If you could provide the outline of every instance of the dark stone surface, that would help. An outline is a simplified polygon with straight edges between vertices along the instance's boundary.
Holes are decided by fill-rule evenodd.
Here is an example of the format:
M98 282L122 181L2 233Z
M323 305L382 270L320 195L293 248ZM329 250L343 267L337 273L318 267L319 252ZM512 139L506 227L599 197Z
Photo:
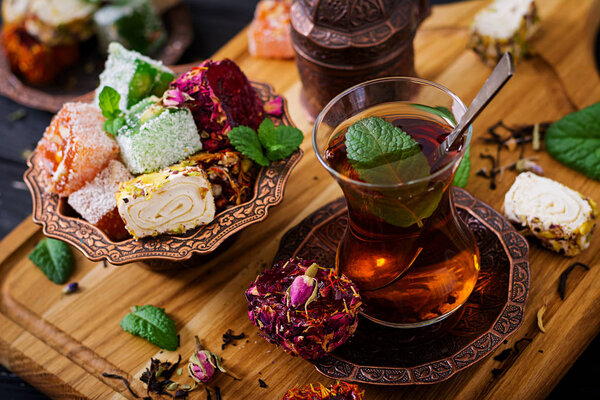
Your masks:
M17 225L31 213L31 200L28 190L22 185L22 175L26 168L23 153L34 148L51 118L51 113L30 109L0 96L0 239L6 235ZM197 59L210 56L248 24L252 17L256 0L185 0L191 7L195 29L195 41L182 58L182 62L190 62ZM548 399L556 400L567 398L600 398L600 389L595 382L600 373L600 368L594 360L600 355L600 338L596 338L570 371L566 375ZM0 365L0 398L7 400L21 400L48 399L44 395L24 382ZM23 119L13 122L9 121L9 114L23 108L27 113ZM431 4L449 3L456 0L432 0ZM596 39L596 55L600 54L600 39Z

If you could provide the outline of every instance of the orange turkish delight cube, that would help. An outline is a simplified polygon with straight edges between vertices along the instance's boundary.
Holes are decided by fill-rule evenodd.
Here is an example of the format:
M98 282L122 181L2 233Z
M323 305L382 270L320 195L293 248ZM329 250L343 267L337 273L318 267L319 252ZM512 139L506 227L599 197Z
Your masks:
M61 109L52 119L37 147L39 153L38 162L41 168L47 173L49 183L47 190L63 196L67 196L79 189L94 178L112 159L116 159L119 153L119 147L115 140L104 131L103 126L105 119L98 108L92 104L82 103L65 103Z
M254 18L248 30L249 52L254 56L265 58L278 58L285 59L294 57L294 53L291 40L290 17L291 0L261 0L257 5Z

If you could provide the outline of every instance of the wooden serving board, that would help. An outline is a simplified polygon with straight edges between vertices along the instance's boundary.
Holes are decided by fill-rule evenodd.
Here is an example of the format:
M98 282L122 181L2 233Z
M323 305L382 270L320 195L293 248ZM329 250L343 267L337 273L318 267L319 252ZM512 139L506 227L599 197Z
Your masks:
M223 355L227 368L243 379L239 382L222 375L216 380L224 399L279 399L290 386L312 382L331 383L303 359L292 357L261 339L247 317L243 292L275 254L282 234L320 206L340 195L339 189L314 157L310 139L311 127L300 106L300 85L294 62L259 60L248 55L245 30L218 52L214 58L228 57L236 61L251 79L270 83L288 99L293 120L305 132L304 156L288 182L284 201L270 211L268 219L241 232L225 251L199 262L196 268L157 273L137 263L119 267L90 262L75 251L76 266L72 280L81 283L80 293L61 297L61 287L50 282L26 257L42 236L40 228L27 219L0 243L0 361L49 396L62 399L87 398L133 398L120 382L101 378L103 372L119 373L130 377L138 394L145 391L138 378L152 356L173 360L180 354L187 360L193 348L193 335L198 335L206 347ZM532 284L525 319L520 330L498 349L498 353L525 337L532 340L523 350L501 362L489 357L441 384L406 387L365 387L367 400L398 398L447 399L505 398L524 399L544 399L600 329L600 239L596 233L589 250L571 260L533 245L531 251ZM486 163L478 157L481 152L495 152L480 141L487 127L501 119L510 124L528 124L552 120L600 100L600 80L593 61L593 38L600 19L600 0L537 0L542 24L532 44L539 55L517 66L515 76L475 123L472 153L473 168L467 190L499 210L505 193L516 175L507 171L495 191L490 190L488 181L473 174ZM469 22L485 2L473 1L433 8L432 16L423 24L416 38L416 68L419 75L447 86L468 103L491 71L466 47ZM123 332L118 324L131 306L147 304L163 307L174 319L182 341L177 353L159 352L155 346ZM600 201L600 183L561 165L542 151L537 154L547 175ZM569 278L564 302L557 295L558 275L574 260L593 266L590 271L575 270ZM221 351L221 335L228 329L246 333L249 339ZM548 306L544 318L547 333L541 333L536 326L536 312L544 303ZM504 151L503 162L514 160L519 155ZM192 393L190 399L205 399L204 391ZM257 378L263 379L269 388L259 388Z

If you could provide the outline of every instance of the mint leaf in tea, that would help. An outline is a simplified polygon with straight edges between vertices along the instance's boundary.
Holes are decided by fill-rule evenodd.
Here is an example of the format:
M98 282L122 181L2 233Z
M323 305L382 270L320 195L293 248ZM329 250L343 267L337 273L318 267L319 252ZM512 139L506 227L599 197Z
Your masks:
M393 110L394 104L390 103L369 109L339 126L327 148L325 156L327 161L335 170L351 179L382 186L375 196L364 194L372 199L361 206L365 212L379 218L396 227L423 226L423 219L430 217L437 208L443 192L444 187L429 187L427 181L406 186L402 184L429 177L432 173L433 158L437 148L452 129L445 118L437 120L417 116L413 114L395 114ZM454 160L455 154L449 154L448 159L436 165L436 170Z

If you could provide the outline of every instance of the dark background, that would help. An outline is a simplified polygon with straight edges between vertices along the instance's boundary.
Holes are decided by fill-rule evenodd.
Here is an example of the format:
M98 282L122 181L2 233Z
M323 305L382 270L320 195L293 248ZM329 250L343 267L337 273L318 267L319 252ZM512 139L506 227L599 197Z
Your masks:
M51 118L52 114L22 106L8 99L0 96L0 239L7 235L13 228L31 213L32 208L30 195L22 180L22 176L26 168L25 163L27 152L33 149ZM183 0L190 6L195 32L195 40L182 58L181 63L189 62L208 57L220 48L251 21L257 0ZM600 386L595 382L600 376L600 365L596 362L600 354L600 337L597 337L556 388L549 398L553 400L563 399L569 397L576 399L600 398ZM47 397L24 382L5 368L0 365L0 400L18 400L47 399ZM9 116L17 110L25 110L26 116L18 121L11 121ZM449 3L457 0L430 0L431 4ZM600 42L596 39L596 57L600 55Z

